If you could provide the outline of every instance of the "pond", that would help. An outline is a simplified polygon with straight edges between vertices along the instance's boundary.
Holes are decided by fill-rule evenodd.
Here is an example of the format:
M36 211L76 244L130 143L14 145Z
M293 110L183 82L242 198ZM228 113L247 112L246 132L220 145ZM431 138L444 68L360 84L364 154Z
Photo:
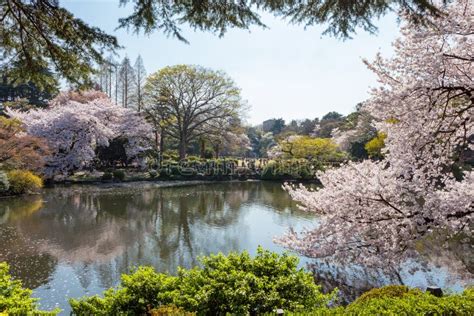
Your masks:
M23 281L26 286L34 289L34 296L41 298L41 307L47 309L59 306L65 314L69 313L68 298L100 293L105 289L118 284L121 274L138 265L151 265L159 271L174 273L178 266L190 267L197 264L199 256L212 253L247 250L254 254L258 245L280 253L285 250L271 242L273 237L281 235L290 227L300 230L305 227L311 227L318 220L314 215L302 212L277 182L223 182L202 184L189 183L172 186L158 183L130 183L118 185L82 186L59 187L46 189L39 195L0 200L0 261L7 261L10 265L12 274ZM423 287L431 285L458 290L473 281L471 273L460 272L459 267L472 264L472 245L456 246L455 255L440 253L436 247L429 248L431 262L422 266L418 263L408 262L402 269L403 282L409 285ZM367 287L394 282L389 277L376 271L368 271L362 267L341 267L320 264L317 270L317 279L327 289L338 285L348 295L355 295ZM302 257L302 266L314 261Z

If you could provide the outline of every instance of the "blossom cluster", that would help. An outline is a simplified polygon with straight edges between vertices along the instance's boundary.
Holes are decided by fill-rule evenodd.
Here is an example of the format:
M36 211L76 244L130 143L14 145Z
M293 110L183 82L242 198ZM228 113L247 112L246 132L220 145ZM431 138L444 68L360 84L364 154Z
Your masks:
M413 251L416 242L431 232L441 229L452 234L462 233L468 236L472 235L472 220L474 216L474 175L472 171L462 170L462 179L456 179L451 171L453 163L462 163L465 153L474 149L472 142L474 133L474 55L474 4L468 0L456 0L444 7L445 14L433 18L426 24L415 24L407 18L401 30L401 38L394 43L395 56L387 60L378 54L373 62L364 61L378 77L380 86L372 90L371 97L363 107L373 116L377 129L387 135L384 160L353 163L318 174L323 186L317 190L288 185L284 185L293 198L301 204L303 208L321 215L317 227L299 233L292 231L277 240L280 244L311 257L320 258L330 257L342 262L346 261L373 264L400 262Z
M136 158L141 153L150 148L149 140L152 133L152 127L135 111L116 105L102 93L85 91L81 94L71 94L60 94L57 99L52 100L49 108L32 110L25 112L8 109L7 114L12 117L19 119L25 125L26 131L29 135L46 139L52 154L47 160L45 170L45 176L50 177L57 175L66 175L73 171L90 167L96 157L96 149L100 146L105 147L109 146L109 142L114 139L123 138L127 140L125 148L128 159Z

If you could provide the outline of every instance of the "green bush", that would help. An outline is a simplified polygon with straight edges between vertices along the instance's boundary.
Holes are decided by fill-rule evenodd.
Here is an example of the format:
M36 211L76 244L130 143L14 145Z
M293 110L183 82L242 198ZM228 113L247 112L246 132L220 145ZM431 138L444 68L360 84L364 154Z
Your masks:
M302 166L299 170L298 175L300 179L305 180L309 180L314 178L313 174L308 166Z
M160 167L159 173L159 177L162 178L168 178L171 174L170 169L167 167L162 167L161 169Z
M164 160L170 160L177 161L179 160L179 156L177 152L177 151L170 150L166 150L163 154L162 156Z
M190 312L188 312L181 308L177 307L173 305L163 305L158 308L150 310L149 312L150 316L192 316L196 315L196 313Z
M43 187L43 182L41 178L29 171L19 170L12 170L7 173L8 180L10 186L8 190L14 194L20 194L37 191Z
M102 176L102 180L112 180L113 178L113 174L111 172L105 171L107 172L104 172Z
M197 156L194 156L190 155L186 157L185 160L185 161L190 162L196 162L201 161L201 158Z
M195 168L185 167L187 168L182 167L180 171L180 174L184 176L193 176L197 175L197 172Z
M154 178L155 178L159 175L157 171L158 170L156 170L153 169L149 171L149 177L153 179Z
M439 298L429 293L425 293L419 290L402 287L391 287L378 289L367 292L351 304L345 309L345 314L362 315L457 315L472 315L474 310L474 289L467 289L462 294L452 295L447 295Z
M2 262L0 265L0 315L56 315L61 311L58 309L48 312L38 310L37 299L31 297L32 291L29 289L23 289L21 282L17 280L13 280L9 274L9 268L6 262Z
M169 171L170 175L176 176L180 176L181 174L181 168L177 165L170 165L169 167Z
M276 163L268 163L263 169L262 173L261 174L261 179L266 180L274 180L275 178L275 173Z
M122 170L114 170L113 173L113 178L117 179L118 180L123 181L125 178L125 172Z
M238 315L245 315L249 313L259 313L270 312L277 308L282 308L289 311L300 311L325 306L335 297L335 293L327 294L322 294L319 287L314 282L312 274L297 268L298 258L286 254L280 255L266 251L259 247L256 255L253 259L247 252L240 253L231 253L226 256L221 254L200 258L201 266L188 270L180 268L177 276L156 273L151 267L140 267L133 273L129 275L123 275L120 286L116 289L110 289L105 292L103 299L97 296L85 297L79 300L71 299L70 303L74 314L102 315L127 313L128 314L142 314L153 308L158 308L163 305L174 305L187 311L211 315L231 313Z
M0 194L4 194L8 192L10 187L10 185L7 174L3 171L0 171Z
M415 294L419 294L422 292L418 289L411 289L406 286L400 285L390 285L380 288L375 288L364 293L353 302L353 304L360 304L368 301L373 299L386 298L398 298L403 297L406 293Z
M305 311L304 315L336 315L340 316L345 315L451 315L464 316L473 315L474 307L474 288L466 289L462 294L447 295L439 298L429 293L425 293L418 289L412 289L405 286L393 285L384 287L373 289L365 293L346 307L320 308ZM302 315L300 314L286 313L284 315Z

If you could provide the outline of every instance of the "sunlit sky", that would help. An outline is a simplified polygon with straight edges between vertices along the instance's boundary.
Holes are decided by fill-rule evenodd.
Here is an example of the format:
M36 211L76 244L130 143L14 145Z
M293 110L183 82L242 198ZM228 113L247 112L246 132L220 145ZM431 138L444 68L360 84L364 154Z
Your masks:
M119 17L123 17L132 11L130 7L118 7L119 0L62 0L61 4L88 23L116 36L124 49L118 52L122 57L126 55L134 61L139 54L142 56L147 72L152 73L164 66L178 64L195 64L224 71L230 75L242 90L242 96L248 102L250 109L247 114L248 123L257 124L268 118L282 118L286 120L319 117L330 111L337 111L346 115L354 110L356 104L366 99L370 87L377 85L376 78L362 62L362 58L372 59L378 51L388 57L392 52L391 42L397 37L398 26L394 15L388 15L375 23L380 29L375 36L361 30L350 39L344 41L322 34L324 26L304 28L300 25L290 25L286 21L264 14L263 21L269 28L254 27L250 30L231 30L222 38L209 33L195 32L184 27L182 32L191 44L186 44L174 38L168 38L158 30L149 36L116 29Z

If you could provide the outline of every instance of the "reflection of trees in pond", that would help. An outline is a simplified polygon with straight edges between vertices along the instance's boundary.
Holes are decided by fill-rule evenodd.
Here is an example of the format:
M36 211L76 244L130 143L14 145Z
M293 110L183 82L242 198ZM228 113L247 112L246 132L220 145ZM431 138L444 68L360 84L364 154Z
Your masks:
M456 276L457 280L465 283L474 282L474 253L472 247L474 244L474 237L467 236L463 233L459 233L454 236L448 238L449 234L444 231L436 231L431 234L426 236L416 245L416 249L423 259L424 263L428 263L436 267L445 267L449 271L449 275Z
M412 286L434 286L443 288L457 284L461 287L471 286L474 282L473 265L474 260L472 249L473 239L465 236L456 236L447 240L447 233L437 231L426 237L417 244L416 252L411 252L411 256L399 266L387 268L371 268L359 266L344 266L336 265L329 260L316 260L308 265L315 275L316 282L322 285L324 291L330 291L337 287L340 291L342 301L346 303L352 301L366 290L390 284L406 283L409 278L418 272L423 272L423 280L419 280L413 284L406 284Z
M2 244L0 254L0 262L6 261L10 266L10 272L13 277L23 281L23 285L29 288L36 288L48 282L55 270L57 263L57 259L48 253L41 252L35 246L35 242L31 240L26 236L21 235L12 227L2 225L0 228L0 239Z
M243 245L249 245L249 233L253 232L244 219L250 209L274 212L272 222L284 227L286 219L298 218L310 219L315 217L295 208L295 204L281 188L280 184L268 182L234 182L190 186L186 187L152 188L131 185L125 188L81 187L59 188L45 191L44 195L10 200L0 201L0 259L11 263L14 275L26 281L27 285L33 287L46 283L54 271L58 262L66 262L70 265L83 288L89 288L99 282L100 287L105 288L115 285L121 273L128 271L133 266L142 264L151 265L162 271L174 272L179 265L188 267L197 264L196 257L219 251L243 250ZM338 287L353 297L362 290L377 285L397 282L396 277L388 276L380 272L361 268L327 266L322 264L316 268L318 282L329 288ZM438 265L446 267L453 276L462 277L461 266L468 265L472 274L472 253L469 243L453 243L445 250L432 240L428 241L417 250L423 255L423 260L417 260L413 267L425 270ZM464 280L473 280L469 274ZM431 263L422 265L426 261Z
M17 236L28 236L29 245L35 252L73 265L80 283L85 287L90 286L92 278L98 278L103 287L110 287L122 272L128 271L131 266L142 264L150 264L162 271L175 271L178 265L187 266L195 265L197 255L220 251L226 252L241 249L240 245L245 242L247 228L237 220L246 213L240 209L243 203L262 199L276 209L285 209L289 207L287 196L278 206L272 199L273 190L269 184L251 185L244 183L227 184L205 185L154 189L130 188L105 189L89 187L58 188L46 191L42 197L44 203L41 210L34 212L28 211L32 207L22 199L16 207L15 217L4 217L7 224L15 229ZM21 270L26 274L32 274L30 267L25 267ZM19 248L13 251L27 252ZM40 264L43 259L38 258L36 262ZM281 187L273 185L281 191Z
M9 263L11 274L16 278L23 280L25 287L34 288L47 283L55 269L58 260L49 254L39 251L35 245L35 243L29 234L21 234L10 225L13 224L27 217L31 216L41 209L43 205L43 200L41 196L37 195L33 195L20 198L12 198L0 200L0 240L1 244L0 261L5 261Z
M37 195L31 195L29 196L8 198L0 200L0 225L9 221L19 220L32 214L39 210L43 205L43 200L41 196Z

